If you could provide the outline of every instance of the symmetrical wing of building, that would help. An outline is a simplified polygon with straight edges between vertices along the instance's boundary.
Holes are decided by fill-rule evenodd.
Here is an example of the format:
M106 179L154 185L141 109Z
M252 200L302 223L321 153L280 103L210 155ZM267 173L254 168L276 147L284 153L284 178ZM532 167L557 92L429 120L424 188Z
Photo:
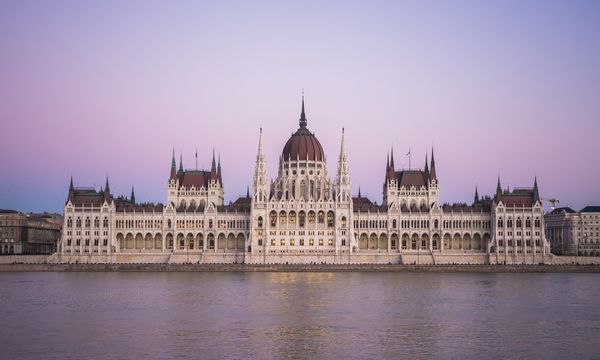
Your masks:
M64 210L64 231L59 247L60 256L65 259L106 262L115 261L221 263L540 263L550 254L544 231L544 214L536 180L532 188L502 190L499 179L494 197L475 195L472 204L441 205L440 190L433 150L423 169L396 170L393 152L388 157L383 184L383 201L380 206L360 194L352 196L350 171L343 130L335 177L330 178L325 154L319 141L308 129L303 99L299 127L283 147L275 180L268 182L262 130L259 135L252 191L228 205L224 205L224 191L220 160L216 161L214 154L210 171L185 170L181 158L177 169L174 153L167 185L167 204L137 203L133 191L129 198L112 196L108 179L103 189L75 188L71 182Z

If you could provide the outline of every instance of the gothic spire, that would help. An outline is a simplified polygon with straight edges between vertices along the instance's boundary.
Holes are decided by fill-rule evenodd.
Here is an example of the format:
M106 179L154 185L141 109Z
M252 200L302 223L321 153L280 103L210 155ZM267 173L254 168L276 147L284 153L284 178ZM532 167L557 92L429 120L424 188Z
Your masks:
M72 175L71 174L70 180L69 191L73 191L74 190L73 179Z
M246 198L250 198L249 187L249 185L247 185L247 189Z
M361 189L359 185L358 194L359 199L361 196Z
M434 151L433 146L432 148L431 162L430 171L430 179L433 180L437 180L437 178L435 166Z
M302 93L302 101L301 114L299 122L300 127L302 128L306 128L307 124L307 121L305 113L304 98L304 90Z
M180 159L179 168L179 172L183 172L184 171L183 168L182 155L180 152Z
M474 203L478 203L479 202L479 198L478 189L476 185L474 199Z
M427 173L429 173L429 169L428 160L427 154L426 152L425 164L424 171Z
M500 180L500 176L498 176L496 192L496 195L500 195L502 194L502 190Z
M220 152L218 155L218 156L217 175L218 179L221 184L222 184L221 168L220 157Z
M392 144L391 151L390 162L390 166L392 170L395 170L394 157L394 153L393 146Z
M386 172L389 171L390 165L390 159L389 152L386 157Z
M170 175L170 179L175 179L176 177L177 170L176 166L175 151L173 147L172 159L171 164Z
M535 176L534 183L533 191L534 193L534 201L540 201L539 191L537 181L537 176Z
M215 172L216 171L216 167L215 152L215 148L213 147L212 155L212 159L211 172Z
M110 189L108 176L106 176L106 181L104 191L108 193L110 193Z
M134 204L135 204L135 200L134 187L132 186L131 194L130 199L130 201Z

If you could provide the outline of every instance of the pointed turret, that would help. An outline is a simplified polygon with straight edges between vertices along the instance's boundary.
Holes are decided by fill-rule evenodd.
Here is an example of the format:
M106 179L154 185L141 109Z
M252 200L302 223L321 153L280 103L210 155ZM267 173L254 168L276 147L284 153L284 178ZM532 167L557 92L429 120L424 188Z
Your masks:
M266 201L267 199L268 185L267 181L266 166L263 145L263 137L262 126L260 129L259 136L258 147L255 166L255 172L253 180L253 193L254 201Z
M391 170L395 171L394 157L394 153L393 146L391 148L390 162L390 166Z
M474 203L478 203L479 201L479 197L477 185L476 187L474 197Z
M389 170L390 166L390 159L389 152L386 157L386 175Z
M218 180L217 168L216 163L215 152L215 148L213 147L212 155L211 172L211 180Z
M345 130L346 129L342 128L342 135L340 147L340 152L338 164L337 181L337 201L350 201L352 196L351 195L351 183L349 171L349 166L347 153L345 139Z
M301 117L300 115L299 124L300 128L306 128L307 124L307 121L305 113L304 98L304 92L302 95L302 96Z
M426 152L425 163L424 172L427 173L429 173L429 169L428 160L427 154Z
M109 179L107 175L104 189L105 192L110 193Z
M498 176L496 192L496 196L498 196L502 195L502 191L500 179L500 176Z
M537 181L537 175L534 179L534 185L533 190L534 202L536 201L540 201L540 197L539 192Z
M176 170L176 166L175 151L173 147L172 159L171 164L170 175L170 179L175 179L177 171Z
M182 155L180 152L180 160L178 173L179 171L179 173L183 173L184 170L183 165L182 159Z
M70 183L68 193L68 201L69 201L73 202L75 197L74 190L73 178L71 174L70 181Z
M130 199L130 201L134 204L135 204L135 200L134 187L132 186L131 194Z
M249 186L248 184L247 189L246 198L250 198Z
M217 177L219 181L219 182L222 186L222 180L221 165L220 158L220 154L219 152L218 158L217 173Z
M359 185L358 194L358 198L361 198L361 189Z
M437 182L437 176L435 167L434 150L432 147L431 163L430 170L430 180L436 180Z

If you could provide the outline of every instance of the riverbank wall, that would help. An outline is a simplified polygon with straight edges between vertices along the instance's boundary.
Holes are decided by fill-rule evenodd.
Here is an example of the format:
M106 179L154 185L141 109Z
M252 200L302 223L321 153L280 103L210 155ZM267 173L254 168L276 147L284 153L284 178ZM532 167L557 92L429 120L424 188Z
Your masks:
M554 256L552 264L545 263L536 265L526 264L495 264L491 265L473 264L329 264L252 264L234 263L212 264L155 262L149 263L134 263L130 262L112 263L57 263L52 256L1 256L0 261L0 272L101 272L110 271L133 272L159 272L163 271L170 272L178 271L203 272L430 272L453 273L534 273L557 272L577 272L600 273L600 258L594 257L562 257Z

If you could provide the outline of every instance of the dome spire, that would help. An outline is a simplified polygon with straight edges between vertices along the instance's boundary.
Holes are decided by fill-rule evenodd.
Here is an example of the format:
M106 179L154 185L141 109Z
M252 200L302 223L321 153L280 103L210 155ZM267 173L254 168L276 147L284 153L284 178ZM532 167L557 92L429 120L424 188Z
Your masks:
M302 89L302 99L301 116L299 122L300 127L302 128L306 128L307 124L307 121L305 113L304 98L304 89Z

